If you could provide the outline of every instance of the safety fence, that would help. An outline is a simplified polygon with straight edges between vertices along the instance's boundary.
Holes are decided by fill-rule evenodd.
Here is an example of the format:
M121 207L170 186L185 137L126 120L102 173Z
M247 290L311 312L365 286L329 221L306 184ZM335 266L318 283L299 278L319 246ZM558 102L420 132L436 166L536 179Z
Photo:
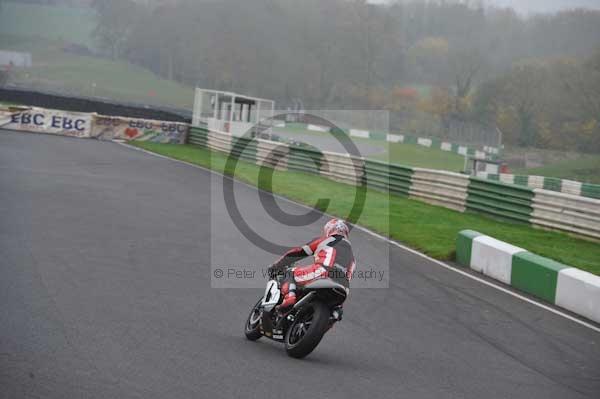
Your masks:
M348 155L314 150L262 139L236 138L224 133L210 131L206 128L191 127L189 142L217 151L233 154L244 160L284 170L294 170L318 175L352 185L365 185L370 188L408 197L461 212L467 211L480 213L507 221L528 224L544 228L562 231L592 238L600 238L600 200L511 184L451 172L410 167L386 163Z
M405 196L409 197L412 179L414 172L413 168L371 160L364 160L364 169L366 181L368 187L389 192L396 195Z
M593 237L600 237L600 200L560 193L540 189L535 189L532 204L533 211L531 215L531 223L538 226L551 229L561 230Z
M454 153L461 155L483 160L493 160L497 159L501 152L499 148L491 146L483 146L480 148L471 147L445 141L435 138L420 137L406 134L390 134L382 132L373 131L358 129L341 129L345 133L351 137L379 140L384 140L391 143L397 143L412 144ZM329 132L331 128L313 124L307 124L295 122L291 123L289 122L277 121L276 127L281 128L301 129L318 132Z
M531 175L496 174L483 172L478 172L477 176L488 180L499 181L504 183L525 186L535 189L542 189L591 198L595 198L600 199L600 185L590 184L580 182L571 180L548 177Z
M435 205L441 206L463 212L465 211L466 201L468 194L469 178L465 175L449 172L417 168L413 168L410 191L409 190L410 197Z
M466 207L470 211L483 213L519 222L529 223L531 214L533 210L532 206L533 190L528 188L511 185L507 185L496 182L475 178L470 178Z

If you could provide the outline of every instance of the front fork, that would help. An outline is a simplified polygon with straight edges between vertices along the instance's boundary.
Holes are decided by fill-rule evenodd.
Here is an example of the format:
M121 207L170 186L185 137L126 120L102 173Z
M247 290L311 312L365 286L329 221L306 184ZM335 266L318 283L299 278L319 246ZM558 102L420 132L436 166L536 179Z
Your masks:
M294 311L295 310L292 306L290 309L285 312L281 314L276 315L277 310L274 308L269 311L263 309L262 320L261 324L264 335L269 337L273 337L280 334L295 320ZM276 314L275 320L272 320Z

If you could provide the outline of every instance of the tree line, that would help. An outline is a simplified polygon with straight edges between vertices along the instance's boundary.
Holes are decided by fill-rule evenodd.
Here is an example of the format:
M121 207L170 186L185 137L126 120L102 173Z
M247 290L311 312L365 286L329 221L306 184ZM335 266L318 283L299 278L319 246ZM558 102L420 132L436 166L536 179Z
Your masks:
M423 135L441 135L455 124L474 124L502 130L507 144L591 151L600 151L599 107L600 81L599 77L600 11L576 10L524 18L511 9L485 7L474 1L400 1L373 5L364 0L176 0L167 1L92 0L99 20L95 35L106 56L144 66L159 75L186 85L234 91L274 99L283 107L301 101L305 108L388 109L392 114L393 127Z

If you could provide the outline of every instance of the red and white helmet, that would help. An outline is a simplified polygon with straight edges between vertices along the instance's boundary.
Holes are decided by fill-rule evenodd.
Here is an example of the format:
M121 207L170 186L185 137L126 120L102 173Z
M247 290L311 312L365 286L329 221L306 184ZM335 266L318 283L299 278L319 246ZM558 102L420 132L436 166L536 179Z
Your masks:
M347 239L349 234L349 229L347 225L343 220L337 219L332 219L326 223L323 229L323 237L329 237L335 235L341 235Z

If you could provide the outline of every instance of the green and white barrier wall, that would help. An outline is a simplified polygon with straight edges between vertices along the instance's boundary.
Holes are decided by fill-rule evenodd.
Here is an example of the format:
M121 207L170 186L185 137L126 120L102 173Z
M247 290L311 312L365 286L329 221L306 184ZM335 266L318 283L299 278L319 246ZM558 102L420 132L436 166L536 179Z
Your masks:
M510 286L580 315L596 322L600 322L600 277L537 255L523 249L471 230L464 230L459 233L456 245L456 258L458 263L471 269Z
M468 211L480 213L518 223L523 223L549 229L562 231L600 240L600 200L547 190L500 182L451 172L410 167L328 152L324 152L261 139L249 140L218 132L209 132L207 128L191 127L188 141L221 152L238 154L242 159L262 165L317 174L349 184L357 185L364 182L371 188L386 191L462 212ZM269 153L277 151L277 162Z
M567 181L561 181L561 192L549 190L551 183L545 181L541 183L529 177L527 185L519 184L525 180L515 177L509 182L502 174L497 181L450 172L409 167L331 152L322 152L310 148L266 140L233 136L227 133L209 130L207 126L191 127L187 124L152 120L106 116L27 107L0 110L0 121L9 121L5 128L30 132L48 133L90 138L133 140L146 140L162 143L181 143L188 142L222 152L237 154L240 159L259 164L316 174L350 184L356 185L365 183L369 187L463 212L477 212L515 222L525 223L544 228L568 232L595 239L600 239L600 199L586 193L595 193L596 187L580 185L580 195L567 190ZM434 145L433 141L421 141L421 145Z
M600 185L588 184L570 180L549 177L530 175L496 174L482 172L478 172L477 176L488 180L499 181L504 183L524 186L532 188L536 188L559 192L573 195L600 199Z
M471 211L488 214L501 218L508 219L517 222L530 223L531 215L533 212L533 204L532 200L535 194L532 189L518 186L503 184L493 181L489 181L471 177L467 192L466 208Z
M468 155L477 159L497 159L501 151L497 147L489 146L483 146L480 149L458 144L444 141L434 138L419 137L405 134L388 134L380 132L358 129L347 129L343 131L351 137L379 140L383 140L393 143L401 143L419 145L430 148L438 149L442 151L452 152L464 156ZM287 127L304 129L317 132L329 132L330 128L313 124L293 123L288 123L281 121L277 121L277 127L282 128Z
M482 150L459 144L443 141L439 139L433 138L418 137L409 135L399 134L387 134L385 137L386 141L394 143L400 143L420 145L426 147L454 153L465 156L468 155L477 159L496 159L499 153L498 149L494 147L484 146Z

